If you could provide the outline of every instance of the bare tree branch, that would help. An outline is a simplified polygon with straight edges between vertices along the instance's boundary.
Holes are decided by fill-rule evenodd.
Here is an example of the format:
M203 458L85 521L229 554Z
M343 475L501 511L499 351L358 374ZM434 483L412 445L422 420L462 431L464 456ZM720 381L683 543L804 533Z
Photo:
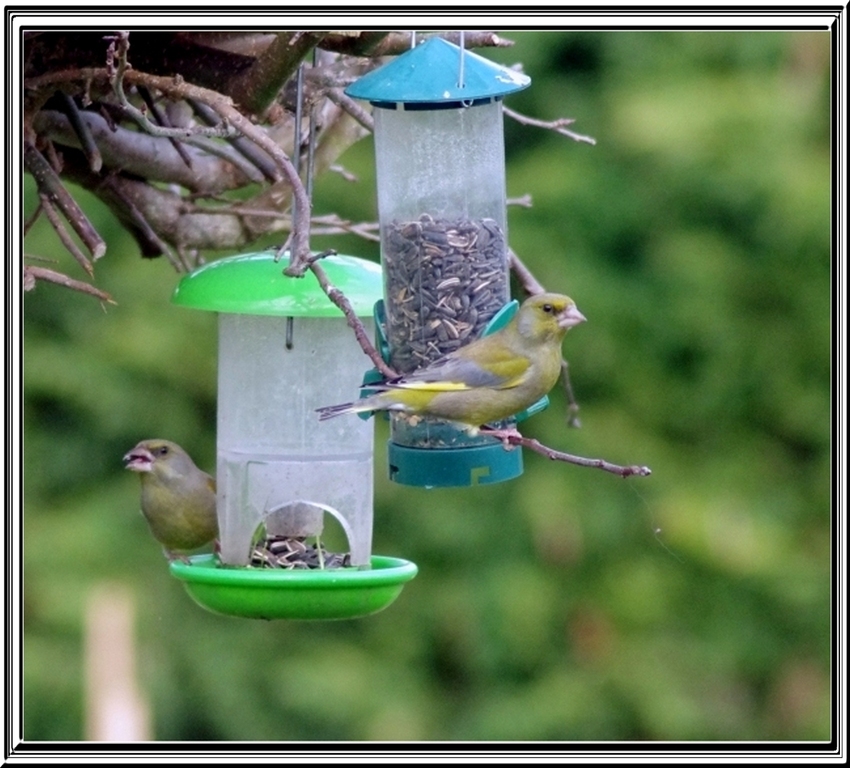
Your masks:
M112 304L117 304L110 295L87 283L72 279L61 273L45 268L27 265L23 269L23 287L26 292L35 289L37 280L45 280L79 292L94 296L102 301Z
M581 422L578 415L580 407L574 395L571 381L569 363L566 359L562 358L561 363L561 380L566 394L568 407L567 412L567 425L573 428L581 428Z
M508 248L508 254L509 266L527 294L532 295L544 293L545 289L528 268L511 248ZM561 363L561 379L567 399L568 405L567 423L571 427L580 428L581 424L578 414L580 407L575 398L570 378L568 362L562 358Z
M218 154L230 152L231 157L220 158L203 149L193 147L185 149L192 166L187 164L168 138L152 136L116 126L112 129L103 117L93 112L81 112L79 121L86 126L98 145L107 168L118 168L140 177L171 184L177 184L191 191L214 194L230 189L237 189L251 182L262 181L263 177L253 168L253 177L246 170L226 145L217 145ZM41 135L67 146L80 147L80 142L66 115L55 111L42 110L34 117L33 128Z
M496 430L483 427L480 432L503 442L508 450L510 446L522 446L547 457L551 460L561 461L587 467L600 469L620 476L624 478L632 476L651 476L651 469L646 466L639 466L635 465L625 466L616 465L602 459L591 459L555 450L544 445L534 438L527 438L515 431Z
M238 136L228 139L228 142L242 155L261 171L264 176L271 182L276 182L282 179L280 172L275 166L270 157L265 153L243 137ZM216 113L204 104L187 98L187 103L191 106L195 114L208 125L217 125L220 121Z
M157 104L149 90L143 86L139 86L137 91L150 111L158 125L165 127L173 127L170 122L165 112ZM171 138L170 141L172 145L181 157L186 165L191 168L192 162L183 145L176 138Z
M560 134L579 142L584 142L592 145L596 145L596 140L592 137L580 134L570 130L566 126L576 122L571 118L563 118L552 121L544 121L526 116L503 105L503 111L505 115L515 120L521 124L552 130Z
M328 88L327 93L329 99L340 106L368 131L371 132L374 130L374 120L371 114L364 109L353 99L345 94L342 88Z
M82 116L73 98L63 91L59 91L60 97L64 105L65 113L79 140L80 146L89 162L92 172L98 173L102 166L102 157L100 151L88 125Z
M188 83L179 78L171 78L153 75L128 69L123 76L123 81L132 84L141 84L173 97L183 99L189 98L204 103L212 109L228 124L252 141L269 155L282 171L298 201L298 213L293 240L293 253L289 268L289 274L297 276L303 275L309 265L310 252L309 243L309 224L311 208L305 189L288 156L261 127L254 124L238 111L230 98L217 92ZM109 78L109 68L95 68L84 70L68 70L51 73L25 81L26 87L33 88L56 84L69 80L78 80L82 77L93 81Z
M314 274L322 289L333 303L344 313L347 322L354 332L356 339L363 350L381 373L388 378L396 378L398 374L383 359L372 343L361 321L342 292L331 284L325 272L318 262L323 256L332 254L334 252L326 252L312 257L310 261L309 267Z
M41 194L39 196L41 210L45 215L59 237L62 243L89 276L93 277L94 271L91 263L78 247L71 237L47 195Z
M26 139L24 143L24 164L35 180L41 194L57 206L90 251L95 261L106 253L106 245L76 202L64 186L55 171L32 143Z
M508 248L507 255L508 253L509 266L528 295L534 295L544 293L545 289L539 282L511 248Z
M352 42L342 39L335 40L332 35L322 43L322 47L340 52L373 57L391 56L403 53L411 48L412 38L412 32L393 31L387 34L376 44L372 46L367 50L358 49L359 41ZM482 30L465 30L464 35L464 43L467 48L492 47L509 47L513 45L512 41L499 37L494 31ZM461 32L457 31L435 33L416 36L417 41L422 41L437 36L441 37L455 44L459 44Z
M275 97L307 54L326 37L326 33L309 31L282 31L277 33L273 41L257 58L252 66L229 81L225 92L236 100L248 113L262 114L269 107Z

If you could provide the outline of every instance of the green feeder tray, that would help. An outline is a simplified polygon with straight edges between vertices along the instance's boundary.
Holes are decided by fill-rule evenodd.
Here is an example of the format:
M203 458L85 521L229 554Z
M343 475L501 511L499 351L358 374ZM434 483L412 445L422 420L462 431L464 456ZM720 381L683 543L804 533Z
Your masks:
M406 582L414 578L418 571L416 565L404 559L373 555L370 569L344 568L321 570L286 570L255 568L234 568L222 566L214 554L192 556L188 562L176 560L169 565L172 575L183 582L188 593L197 604L214 613L245 618L319 620L356 618L382 611L397 598Z

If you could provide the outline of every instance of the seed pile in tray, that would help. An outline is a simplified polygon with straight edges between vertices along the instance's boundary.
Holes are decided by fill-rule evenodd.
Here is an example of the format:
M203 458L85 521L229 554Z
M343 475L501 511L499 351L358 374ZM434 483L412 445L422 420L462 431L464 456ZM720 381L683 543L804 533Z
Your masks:
M321 544L321 557L316 545L307 543L304 537L269 536L254 547L249 566L259 568L304 569L329 569L345 567L350 565L350 554L328 553Z

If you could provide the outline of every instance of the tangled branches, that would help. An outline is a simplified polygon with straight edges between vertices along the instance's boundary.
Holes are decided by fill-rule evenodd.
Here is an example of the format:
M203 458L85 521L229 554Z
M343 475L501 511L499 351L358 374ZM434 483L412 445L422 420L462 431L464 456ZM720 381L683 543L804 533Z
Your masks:
M144 257L165 256L178 272L192 270L209 251L237 252L269 234L281 233L292 256L287 274L301 276L310 266L310 233L351 232L374 240L374 223L352 222L331 213L313 217L298 158L312 144L314 177L329 171L351 177L337 162L342 153L372 130L371 116L342 89L390 56L410 49L410 32L281 31L273 33L243 32L135 32L99 33L29 32L26 36L24 166L36 181L39 204L27 222L25 233L42 215L89 279L94 279L94 263L105 254L107 246L65 185L70 181L96 194L135 238ZM491 31L465 31L466 47L505 46L512 44ZM80 288L83 282L67 276L58 283L99 297L102 292ZM44 277L38 268L27 272L26 289ZM563 132L564 120L532 124ZM301 125L295 125L297 95L303 105ZM301 94L296 93L296 73L303 66ZM457 43L459 31L443 35ZM312 67L301 64L312 53ZM512 112L513 119L531 120Z
M103 201L134 237L144 257L165 256L179 272L197 266L202 251L236 251L273 232L286 234L296 275L308 268L310 229L326 227L327 215L313 221L305 185L296 169L307 142L313 140L314 174L339 170L338 156L369 132L370 116L342 92L345 86L389 56L410 48L410 33L376 32L283 31L274 33L86 33L30 32L26 37L24 165L37 184L39 204L27 223L26 232L40 216L46 218L64 246L90 279L94 274L94 262L106 253L106 244L65 185L69 181L88 189ZM316 130L308 137L304 124L295 126L295 73L310 52L315 64L305 69L302 99ZM468 46L510 44L491 32L467 32ZM370 225L335 219L339 231L367 232ZM37 268L28 272L25 288L31 288L44 274ZM68 277L62 284L78 290L82 282Z

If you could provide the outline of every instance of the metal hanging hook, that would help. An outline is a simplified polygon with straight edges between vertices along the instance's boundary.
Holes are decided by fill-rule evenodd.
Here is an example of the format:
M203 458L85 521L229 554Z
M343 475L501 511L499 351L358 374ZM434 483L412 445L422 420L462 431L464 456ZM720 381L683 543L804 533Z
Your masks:
M286 350L292 350L294 345L293 341L294 319L291 315L286 317L285 336L285 346Z

